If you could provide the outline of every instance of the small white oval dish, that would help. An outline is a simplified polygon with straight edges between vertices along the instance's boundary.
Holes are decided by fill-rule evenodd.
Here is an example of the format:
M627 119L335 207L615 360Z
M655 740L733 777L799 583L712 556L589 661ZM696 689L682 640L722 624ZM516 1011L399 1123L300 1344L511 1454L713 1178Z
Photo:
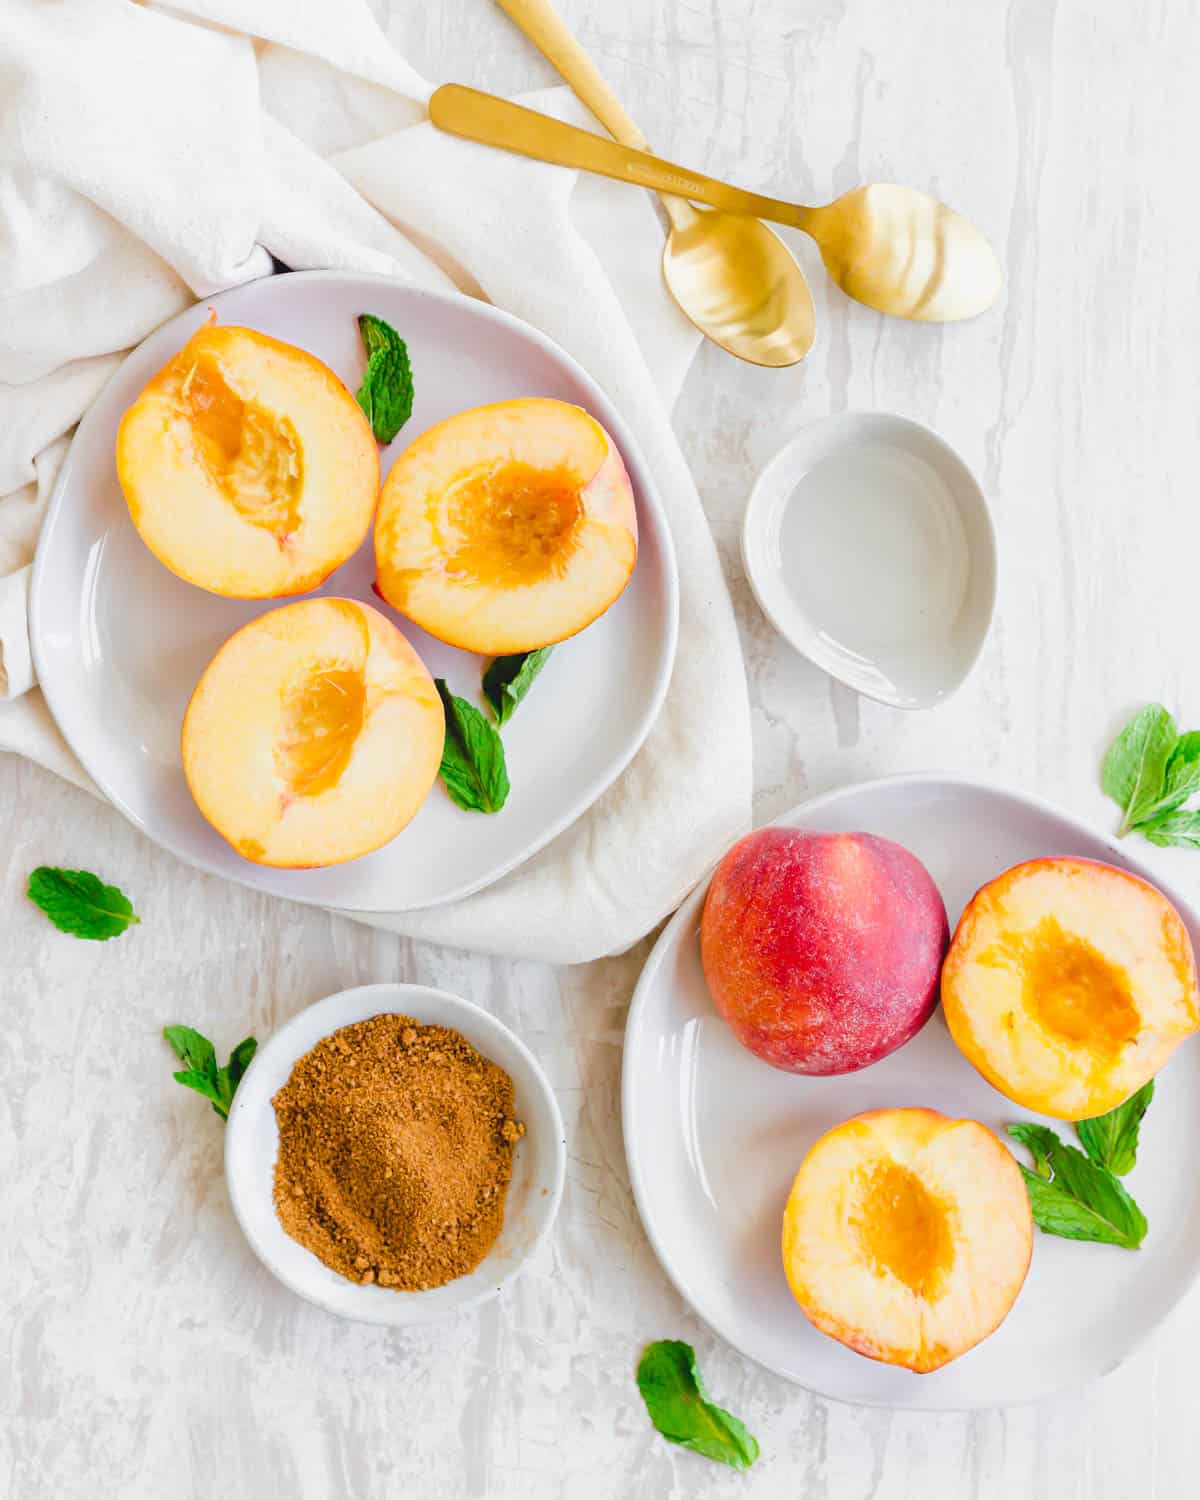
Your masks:
M309 1006L261 1046L240 1084L230 1111L225 1142L225 1172L235 1215L254 1253L279 1280L306 1300L334 1314L357 1321L394 1326L430 1323L474 1307L502 1290L546 1239L558 1211L565 1175L565 1135L559 1106L541 1066L513 1031L477 1005L454 995L415 984L381 983L344 991ZM510 1074L514 1088L515 1110L527 1130L515 1149L503 1229L491 1251L472 1273L427 1291L409 1292L353 1283L330 1269L285 1232L274 1209L273 1192L278 1133L272 1099L286 1082L296 1061L334 1031L376 1015L398 1013L457 1030L482 1054Z
M759 605L781 635L818 666L862 694L898 708L925 708L939 703L960 685L977 659L993 616L996 588L995 532L983 492L967 465L936 433L919 423L890 414L846 412L807 426L773 457L755 483L745 515L742 542L744 567Z
M1149 1234L1138 1252L1036 1234L1031 1271L1012 1311L991 1337L940 1370L922 1375L864 1358L811 1326L788 1289L781 1258L782 1213L794 1175L810 1145L825 1131L868 1108L924 1105L955 1117L977 1119L1002 1136L1006 1123L1036 1117L992 1089L958 1051L939 1011L912 1041L873 1066L842 1076L808 1077L780 1072L744 1050L712 1005L700 961L698 936L706 881L685 901L659 938L639 979L626 1026L622 1082L623 1132L634 1197L651 1243L673 1284L717 1334L759 1364L821 1395L862 1405L935 1410L975 1409L1031 1401L1113 1370L1181 1302L1200 1274L1200 1174L1179 1168L1178 1142L1190 1138L1200 1111L1200 1038L1186 1042L1161 1073L1127 1185L1149 1218ZM1103 861L1151 879L1177 906L1199 951L1200 917L1142 862L1074 818L1033 797L954 775L918 774L861 783L818 796L776 820L781 825L833 832L866 831L898 841L924 861L944 898L952 925L979 885L1025 859L1056 853ZM1069 1141L1071 1127L1044 1119Z

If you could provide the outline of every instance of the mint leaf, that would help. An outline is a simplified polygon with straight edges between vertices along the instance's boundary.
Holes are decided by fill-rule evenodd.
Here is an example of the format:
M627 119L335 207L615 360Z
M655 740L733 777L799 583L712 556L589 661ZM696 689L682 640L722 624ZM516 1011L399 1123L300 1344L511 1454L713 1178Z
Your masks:
M435 683L445 709L446 731L440 774L449 794L458 806L466 810L490 813L498 812L505 804L510 788L502 742L496 728L469 702L452 694L443 679L436 679Z
M491 662L483 675L483 691L501 726L507 722L530 688L552 651L551 645L530 652L498 657Z
M249 1037L238 1044L231 1055L230 1061L226 1070L231 1084L231 1094L235 1091L257 1049L257 1042L255 1038Z
M1147 1231L1146 1218L1115 1175L1077 1149L1064 1143L1050 1128L1025 1123L1008 1127L1008 1133L1029 1147L1035 1158L1037 1171L1021 1166L1036 1224L1044 1232L1072 1239L1106 1243L1129 1249L1139 1248Z
M1154 1095L1154 1083L1152 1079L1123 1103L1102 1116L1082 1120L1076 1123L1076 1133L1092 1161L1119 1176L1127 1174L1135 1165L1141 1121Z
M1147 823L1176 810L1194 793L1200 790L1200 732L1191 731L1177 738L1167 761L1162 787L1156 799L1142 809L1136 819L1137 831L1142 831Z
M257 1041L250 1036L237 1045L225 1067L218 1069L214 1045L200 1033L191 1028L179 1025L164 1027L163 1035L187 1067L173 1074L175 1081L203 1095L211 1101L214 1111L223 1119L227 1119L234 1094L257 1048Z
M1034 1159L1035 1170L1040 1177L1049 1180L1052 1176L1050 1158L1058 1138L1050 1128L1031 1123L1023 1122L1008 1126L1008 1134L1027 1147Z
M192 1028L177 1025L164 1028L163 1035L188 1068L198 1073L215 1079L217 1071L215 1052L211 1041Z
M1174 720L1161 704L1151 704L1139 712L1122 730L1108 750L1102 770L1102 785L1104 792L1121 806L1123 814L1119 832L1122 836L1143 819L1159 804L1164 792L1168 762L1176 745L1177 733Z
M1169 758L1166 770L1166 797L1176 806L1200 789L1200 731L1190 731L1179 736Z
M42 910L59 930L83 939L104 941L124 933L128 927L139 923L130 902L118 888L104 884L91 872L38 866L30 875L27 888L29 899Z
M1200 811L1184 809L1166 814L1139 825L1138 830L1148 841L1160 847L1179 847L1200 848Z
M369 421L377 441L382 445L389 444L412 414L414 394L412 371L406 343L387 322L370 314L359 315L358 323L367 359L363 380L355 397Z
M653 1425L665 1439L738 1470L747 1469L759 1455L758 1443L739 1420L709 1401L698 1371L694 1349L684 1341L666 1340L651 1343L645 1350L638 1365L637 1383Z

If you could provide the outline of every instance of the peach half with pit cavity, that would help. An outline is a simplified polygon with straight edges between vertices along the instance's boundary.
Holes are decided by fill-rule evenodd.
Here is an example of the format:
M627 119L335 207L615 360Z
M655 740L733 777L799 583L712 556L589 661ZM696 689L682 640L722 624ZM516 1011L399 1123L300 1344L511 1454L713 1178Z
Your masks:
M438 774L445 732L443 707L428 671L400 631L375 608L348 599L322 598L278 607L245 626L226 642L202 676L183 721L182 751L185 776L200 812L237 852L252 862L277 867L313 867L337 864L370 852L395 837L418 811Z
M927 1374L961 1355L994 1331L1008 1314L1025 1280L1032 1254L1032 1211L1020 1169L1005 1145L980 1122L952 1119L925 1108L889 1108L858 1115L825 1134L810 1148L795 1178L783 1216L782 1255L789 1286L806 1316L817 1329L867 1357Z
M399 456L385 481L375 525L378 592L388 603L438 639L467 650L494 655L513 654L549 645L579 632L612 605L629 582L637 557L637 521L633 494L621 456L607 431L583 409L557 400L526 397L466 410L430 428Z
M1150 883L1128 872L1087 858L1039 858L1016 866L983 886L963 910L940 979L943 1011L952 1036L964 1055L994 1087L1028 1109L1072 1121L1104 1114L1121 1103L1156 1074L1183 1040L1200 1027L1196 964L1188 932L1174 906Z
M218 595L268 599L312 591L358 548L368 531L378 495L380 473L378 451L367 420L350 392L327 366L304 351L250 329L210 323L200 328L151 380L122 417L116 447L117 472L133 523L148 548L178 577Z

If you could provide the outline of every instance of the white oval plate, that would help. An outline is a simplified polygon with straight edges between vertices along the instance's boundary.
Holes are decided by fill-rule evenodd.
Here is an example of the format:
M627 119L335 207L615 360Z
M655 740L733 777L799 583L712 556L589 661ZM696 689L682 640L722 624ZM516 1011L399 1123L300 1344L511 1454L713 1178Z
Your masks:
M465 999L420 985L385 982L341 992L308 1007L277 1032L258 1051L237 1090L226 1129L225 1169L233 1210L253 1251L274 1275L298 1295L332 1313L358 1321L397 1326L432 1322L475 1306L496 1294L512 1279L548 1235L559 1207L565 1174L565 1136L558 1104L543 1070L515 1033L487 1012ZM378 1014L407 1014L424 1023L452 1027L512 1078L516 1115L527 1127L515 1150L503 1228L491 1251L471 1274L423 1292L405 1292L351 1282L328 1267L281 1228L273 1203L274 1170L278 1152L278 1129L271 1099L288 1080L295 1062L331 1032Z
M1200 1257L1200 1174L1180 1167L1179 1142L1191 1139L1200 1110L1200 1041L1186 1043L1163 1073L1143 1126L1138 1164L1126 1182L1148 1216L1150 1233L1140 1251L1062 1240L1037 1232L1030 1276L1011 1314L992 1337L938 1372L919 1376L860 1357L812 1328L789 1293L779 1257L782 1212L795 1170L818 1135L857 1112L883 1106L928 1106L953 1116L976 1118L996 1130L1031 1115L993 1090L956 1050L939 1012L913 1041L873 1067L840 1077L808 1078L776 1071L740 1047L711 1004L700 964L698 933L706 882L684 904L661 936L643 971L628 1018L622 1084L624 1137L634 1194L649 1238L673 1283L716 1333L763 1366L822 1395L866 1405L930 1409L980 1408L1035 1399L1112 1370L1180 1301L1196 1276ZM1200 952L1200 919L1160 880L1088 827L1031 797L952 776L916 775L873 781L817 797L777 821L822 831L866 831L894 839L924 860L943 895L953 925L967 900L988 879L1028 857L1065 854L1099 859L1150 878L1176 903ZM1072 1127L1047 1121L1074 1144Z
M81 423L51 499L33 572L29 623L35 664L48 704L70 746L105 794L144 832L193 866L290 899L366 913L413 909L463 897L506 874L578 818L621 773L645 738L664 698L674 657L678 617L677 573L670 535L652 481L624 423L595 382L565 353L540 333L488 304L456 295L427 292L381 277L314 271L270 277L211 298L158 329L123 363ZM600 620L556 651L504 734L512 787L507 806L495 817L460 811L436 785L416 818L391 844L357 861L323 870L278 871L244 862L199 815L184 781L179 750L180 725L192 690L220 644L244 623L285 601L239 601L214 596L180 580L155 559L134 531L117 481L113 452L119 418L146 382L208 317L211 306L225 323L243 323L316 353L354 390L364 368L356 316L367 310L388 319L408 341L414 372L415 412L397 440L381 454L385 471L407 443L444 417L473 405L526 395L553 396L588 408L614 435L634 484L640 532L637 567L622 597ZM479 703L482 659L440 643L385 607L429 667L461 695ZM318 591L376 604L371 537Z
M868 697L904 709L930 708L961 686L980 653L992 619L996 592L996 538L986 498L966 463L936 432L920 423L887 412L842 412L806 426L771 459L755 482L743 521L742 554L747 576L760 607L780 634L819 667Z

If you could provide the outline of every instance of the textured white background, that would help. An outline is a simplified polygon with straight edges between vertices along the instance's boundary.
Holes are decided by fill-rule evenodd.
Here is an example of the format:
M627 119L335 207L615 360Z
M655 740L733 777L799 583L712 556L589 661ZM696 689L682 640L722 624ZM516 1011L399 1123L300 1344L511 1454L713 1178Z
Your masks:
M0 1079L0 1496L26 1497L397 1496L581 1497L586 1500L742 1495L875 1500L1179 1500L1195 1494L1200 1457L1194 1374L1200 1305L1195 1299L1123 1370L1049 1404L970 1416L891 1414L830 1405L761 1372L710 1338L667 1285L643 1237L628 1188L618 1115L621 1027L645 946L625 958L563 972L427 949L203 878L156 851L110 811L26 764L0 756L0 900L4 929ZM820 200L863 180L896 179L937 190L993 234L1009 269L1007 303L975 325L942 331L886 322L829 293L806 243L822 334L806 366L782 373L751 370L705 348L679 405L678 426L719 541L739 613L754 692L758 815L767 818L811 792L881 772L938 766L984 773L1036 790L1109 827L1113 816L1095 788L1098 754L1115 725L1146 698L1161 698L1200 725L1195 639L1200 294L1192 154L1200 132L1200 12L1178 0L1098 7L1086 0L562 0L564 11L660 150L769 191ZM520 1285L480 1314L408 1336L341 1324L295 1300L256 1265L232 1221L220 1165L221 1127L198 1100L175 1087L157 1029L175 1019L202 1025L224 1048L339 987L387 977L431 982L473 996L519 1029L548 1068L569 1124L570 1178L554 1241ZM971 680L947 707L910 717L855 699L777 641L750 600L737 557L737 525L753 473L800 423L846 406L891 408L934 424L977 466L995 506L1004 563L996 629ZM760 1436L764 1456L750 1476L733 1475L670 1448L648 1432L631 1375L642 1342L666 1334L694 1340L712 1389ZM513 91L551 78L488 0L431 0L395 8L389 32L424 74ZM94 865L130 892L145 920L132 936L99 948L58 936L21 896L27 871L38 862ZM1200 854L1160 865L1200 897ZM1180 1171L1195 1171L1193 1142L1179 1142Z

